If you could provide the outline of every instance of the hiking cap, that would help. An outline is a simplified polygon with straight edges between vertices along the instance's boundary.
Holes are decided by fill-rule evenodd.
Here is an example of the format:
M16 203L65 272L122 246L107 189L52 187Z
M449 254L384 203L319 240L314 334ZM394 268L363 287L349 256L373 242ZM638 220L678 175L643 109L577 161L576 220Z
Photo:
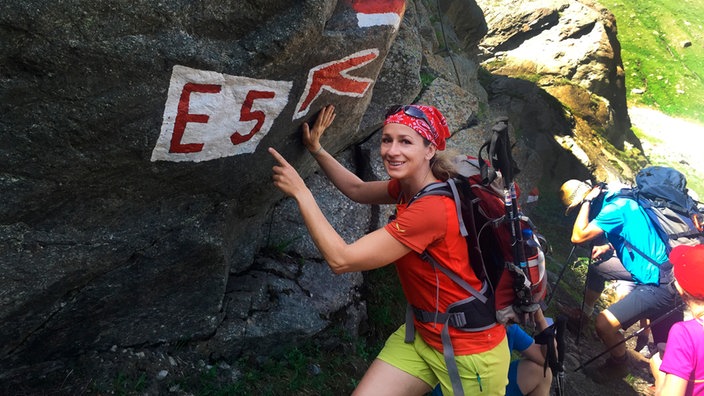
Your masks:
M581 204L583 200L591 190L592 186L585 182L574 179L571 179L562 184L560 191L562 203L566 206L565 215L566 215L577 206Z
M704 300L704 282L700 281L704 273L704 245L700 244L695 246L683 245L676 246L670 253L669 259L674 268L674 275L676 280L685 291L698 299Z

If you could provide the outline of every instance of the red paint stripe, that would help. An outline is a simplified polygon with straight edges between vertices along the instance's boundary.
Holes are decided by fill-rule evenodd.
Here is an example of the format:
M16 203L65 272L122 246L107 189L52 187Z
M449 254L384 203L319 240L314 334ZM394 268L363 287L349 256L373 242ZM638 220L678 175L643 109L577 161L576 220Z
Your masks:
M349 0L353 9L359 13L370 14L393 13L401 15L405 12L405 0Z

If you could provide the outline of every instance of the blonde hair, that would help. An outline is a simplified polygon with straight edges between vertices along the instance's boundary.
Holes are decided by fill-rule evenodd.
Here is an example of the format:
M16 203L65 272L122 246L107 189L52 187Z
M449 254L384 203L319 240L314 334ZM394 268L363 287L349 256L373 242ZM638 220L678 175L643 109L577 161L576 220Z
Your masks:
M434 177L439 180L443 181L447 181L448 179L456 177L458 174L456 167L452 159L454 155L446 151L441 152L437 151L436 152L432 159L431 157L430 163L430 167Z

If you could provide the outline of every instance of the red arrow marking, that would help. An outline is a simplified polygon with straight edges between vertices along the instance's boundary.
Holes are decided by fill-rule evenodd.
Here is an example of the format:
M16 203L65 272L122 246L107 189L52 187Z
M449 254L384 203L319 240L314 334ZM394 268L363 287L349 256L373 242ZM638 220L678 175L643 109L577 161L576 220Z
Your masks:
M302 96L297 106L297 110L294 115L293 120L299 118L305 115L309 111L311 103L325 90L344 96L361 97L373 82L373 79L351 76L347 72L361 67L371 62L379 56L379 49L368 49L353 54L342 59L317 66L309 71L307 84Z

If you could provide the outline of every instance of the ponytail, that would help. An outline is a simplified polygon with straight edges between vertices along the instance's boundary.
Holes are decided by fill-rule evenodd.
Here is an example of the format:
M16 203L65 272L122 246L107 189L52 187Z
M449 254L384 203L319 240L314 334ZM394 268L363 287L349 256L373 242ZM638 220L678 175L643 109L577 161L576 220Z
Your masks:
M430 161L430 165L431 171L436 179L443 181L447 181L448 179L456 177L458 175L456 167L452 160L453 156L446 152L441 152L437 151L435 155Z

